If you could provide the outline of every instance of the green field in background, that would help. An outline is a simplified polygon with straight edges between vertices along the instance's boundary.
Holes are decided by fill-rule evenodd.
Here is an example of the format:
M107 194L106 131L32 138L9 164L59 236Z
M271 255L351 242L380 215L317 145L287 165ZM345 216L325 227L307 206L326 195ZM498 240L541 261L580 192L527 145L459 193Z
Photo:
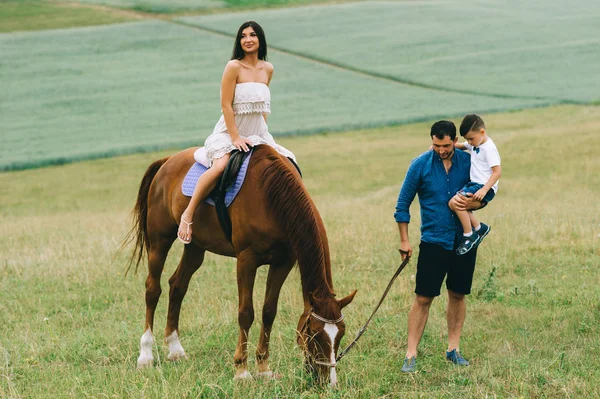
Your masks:
M485 2L473 0L452 0L448 1L424 1L362 2L325 6L251 11L243 13L187 17L183 21L233 35L242 20L254 19L263 25L269 44L310 57L402 81L456 91L507 96L545 98L556 101L591 103L600 100L597 87L600 58L600 2L593 0L522 2L515 0L499 2Z
M322 2L327 0L76 0L78 3L99 5L152 13L173 13L191 11L203 11L212 9L231 8L241 8L245 9L250 8L266 7L290 5L298 5Z
M77 0L77 2L85 4L94 4L146 12L159 13L169 13L192 10L199 10L213 8L221 8L227 6L227 0L162 0Z
M145 21L109 26L0 35L0 51L5 55L0 72L0 83L7 97L0 110L3 127L3 144L0 150L0 170L18 169L163 148L200 145L211 132L220 115L219 85L222 72L233 45L233 39L193 28L160 21ZM301 134L394 124L475 112L487 112L545 105L550 101L487 97L433 90L391 82L271 50L269 59L276 65L272 85L272 114L267 122L273 135Z
M4 126L0 168L20 167L136 151L151 148L162 148L181 141L193 142L212 128L219 114L219 83L223 65L227 58L230 40L203 36L190 29L158 21L151 21L112 26L0 35L0 51L7 56L2 60L4 67L0 72L0 84L10 100L3 102L0 114Z
M115 13L110 10L92 9L87 7L73 6L73 3L54 2L46 0L10 0L6 1L0 1L0 32L27 31L74 27L99 25L122 22L134 19L132 15L126 15Z

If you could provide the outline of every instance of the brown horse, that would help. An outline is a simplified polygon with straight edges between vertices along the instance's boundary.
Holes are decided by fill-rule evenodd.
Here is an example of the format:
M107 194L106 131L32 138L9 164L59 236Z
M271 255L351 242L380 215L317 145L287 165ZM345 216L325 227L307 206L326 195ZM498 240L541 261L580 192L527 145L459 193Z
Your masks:
M168 360L176 360L187 357L179 339L178 325L180 309L192 275L201 265L206 251L237 258L237 266L239 339L234 357L236 371L234 379L252 378L247 368L247 345L248 333L254 319L253 291L257 267L270 264L262 313L262 326L256 353L258 376L272 378L273 374L268 365L270 332L276 315L280 290L294 264L298 261L305 307L298 324L298 342L304 350L307 368L313 371L322 382L329 380L333 386L336 382L336 355L345 327L341 310L353 300L356 291L341 300L335 298L332 281L328 243L324 226L316 207L303 184L298 172L291 162L266 145L256 146L250 161L246 179L236 199L228 209L232 224L232 240L227 239L220 226L215 208L203 203L195 211L192 242L186 245L179 265L169 280L170 290L165 340L169 348ZM182 180L194 161L192 148L152 163L142 179L134 211L134 226L129 236L137 242L131 259L139 265L144 251L147 252L149 273L146 282L146 314L145 331L142 337L138 368L153 364L153 325L155 310L161 293L160 280L167 254L176 237L180 216L190 200L181 193Z

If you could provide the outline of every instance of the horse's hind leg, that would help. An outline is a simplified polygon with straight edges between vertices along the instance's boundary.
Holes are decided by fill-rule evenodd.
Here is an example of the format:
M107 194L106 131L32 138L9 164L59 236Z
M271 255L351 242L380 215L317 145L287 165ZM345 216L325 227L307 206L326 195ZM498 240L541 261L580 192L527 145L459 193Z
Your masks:
M239 379L243 380L252 378L247 368L247 343L249 330L254 320L253 297L253 291L258 264L253 254L248 250L237 255L237 277L238 287L239 305L238 309L239 337L234 357L234 362L236 369L234 379Z
M167 321L167 325L165 331L165 340L169 348L169 352L168 359L174 361L187 357L179 339L178 326L180 313L182 302L186 294L192 275L196 272L203 262L205 251L192 243L186 245L180 262L176 270L169 280L170 289Z
M144 333L141 339L140 346L140 355L138 359L138 368L153 364L153 355L152 351L154 340L152 332L156 307L161 294L160 279L169 250L174 240L170 237L168 237L151 239L149 247L148 266L148 276L145 283L146 287L145 302L146 300L146 319Z
M277 313L278 301L281 288L295 262L294 258L283 263L270 265L267 281L265 297L262 315L262 327L256 353L256 357L259 377L268 378L273 378L273 373L269 367L268 361L269 355L269 343L272 326Z

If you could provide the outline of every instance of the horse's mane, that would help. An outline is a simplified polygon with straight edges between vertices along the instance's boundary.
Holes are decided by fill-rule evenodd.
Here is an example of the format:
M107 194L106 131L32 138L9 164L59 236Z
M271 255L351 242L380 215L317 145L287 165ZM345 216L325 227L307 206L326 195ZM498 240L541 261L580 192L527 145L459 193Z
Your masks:
M334 296L331 277L329 253L326 234L317 210L300 179L289 164L280 156L275 151L265 152L258 147L253 155L269 161L263 171L261 180L267 196L268 206L281 227L286 233L299 264L303 291L305 296L311 291L317 298Z

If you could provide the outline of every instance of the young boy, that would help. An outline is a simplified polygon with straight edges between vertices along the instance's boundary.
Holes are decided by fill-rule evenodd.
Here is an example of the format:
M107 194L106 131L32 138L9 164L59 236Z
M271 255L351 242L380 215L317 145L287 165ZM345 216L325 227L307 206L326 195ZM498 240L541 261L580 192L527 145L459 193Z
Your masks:
M471 152L470 181L455 195L470 196L481 202L483 207L493 199L498 189L498 182L501 175L500 155L493 141L487 134L484 122L478 115L470 114L464 117L460 127L460 135L467 140L463 143L456 143L454 147L462 150L467 149ZM479 223L472 211L462 210L457 210L451 200L449 205L461 222L463 229L463 236L456 251L457 255L463 255L476 247L489 232L491 228L483 223Z

